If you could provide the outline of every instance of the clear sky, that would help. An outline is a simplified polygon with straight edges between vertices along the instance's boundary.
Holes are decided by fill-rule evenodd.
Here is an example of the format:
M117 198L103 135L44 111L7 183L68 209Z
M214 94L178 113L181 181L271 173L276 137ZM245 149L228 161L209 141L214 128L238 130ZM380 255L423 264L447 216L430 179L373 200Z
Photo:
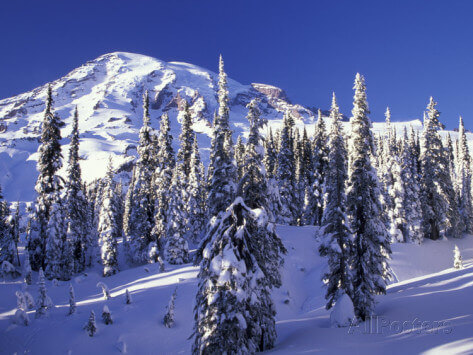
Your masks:
M86 0L0 1L0 99L27 91L63 75L86 61L111 51L126 51L149 55L167 61L185 61L216 71L219 52L223 54L228 75L241 83L259 82L279 86L285 90L294 103L329 108L332 90L336 92L343 113L350 115L353 79L357 71L366 77L372 121L382 120L386 105L391 106L393 121L420 118L431 94L438 102L442 121L449 128L457 127L458 115L463 115L466 127L473 130L473 1L399 0L394 1L276 0L229 1L225 0L169 0L165 1L125 0Z

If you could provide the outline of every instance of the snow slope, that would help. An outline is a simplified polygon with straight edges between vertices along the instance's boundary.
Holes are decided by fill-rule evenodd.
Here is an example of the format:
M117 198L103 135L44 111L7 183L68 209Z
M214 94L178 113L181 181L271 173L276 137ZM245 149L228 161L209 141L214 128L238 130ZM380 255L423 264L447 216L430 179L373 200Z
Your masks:
M280 226L278 230L288 251L283 272L283 286L274 292L273 297L278 311L277 322L278 340L275 348L270 352L285 354L309 353L338 354L354 354L443 353L448 354L473 352L473 339L471 335L473 324L473 310L471 303L473 296L473 236L458 240L426 241L422 246L399 244L393 244L393 259L391 264L398 281L389 286L387 295L378 297L377 316L378 323L365 323L355 328L330 328L330 313L325 310L324 292L320 278L327 262L319 257L317 250L318 244L315 238L316 228ZM124 271L105 279L99 276L98 270L93 270L72 280L76 295L77 315L67 316L69 282L60 282L57 287L47 282L48 292L56 305L47 319L34 319L34 312L29 312L32 323L27 327L11 324L16 304L14 292L23 288L21 282L6 280L0 283L0 354L28 351L32 354L89 354L93 353L108 354L119 353L125 345L129 354L186 354L190 352L193 320L193 302L196 290L197 268L191 265L168 267L166 272L159 274L157 265L149 265L128 269L122 264ZM166 329L162 323L166 305L177 286L176 321L174 328ZM91 310L95 310L99 331L92 339L82 330ZM454 244L459 245L466 268L462 270L452 270ZM98 281L104 281L112 290L112 300L105 301L96 285ZM105 303L111 311L115 322L111 325L104 325L100 316ZM134 302L126 306L124 292L128 287ZM26 288L36 298L37 286L31 285Z

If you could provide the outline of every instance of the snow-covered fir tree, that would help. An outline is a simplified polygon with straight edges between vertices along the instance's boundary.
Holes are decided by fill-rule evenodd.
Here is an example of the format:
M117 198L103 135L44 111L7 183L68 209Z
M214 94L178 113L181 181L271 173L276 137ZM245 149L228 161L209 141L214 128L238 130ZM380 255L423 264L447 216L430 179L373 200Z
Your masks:
M404 228L402 229L405 242L410 242L419 244L422 242L423 236L421 222L422 224L422 210L420 198L420 188L417 167L417 161L413 153L413 147L416 142L412 140L415 138L412 134L408 137L407 133L407 129L405 129L401 152L401 179L404 192L402 202L404 217Z
M471 234L473 233L473 213L472 190L472 160L470 154L463 121L462 117L460 117L459 126L458 148L456 169L457 183L456 181L458 203L462 229L460 232Z
M132 298L130 293L128 289L126 289L125 294L125 304L131 304L132 302Z
M87 232L89 231L89 221L87 201L84 195L82 187L81 169L79 163L79 138L78 121L79 119L77 107L76 106L74 113L68 161L66 187L65 206L68 223L67 228L68 239L72 249L73 261L74 263L73 272L80 272L84 270L86 266L86 261L91 250L92 246Z
M235 160L237 168L237 177L238 181L243 176L244 166L244 162L243 164L245 153L245 146L242 141L242 137L240 134L237 139L237 142L235 148Z
M354 235L355 250L353 262L353 302L356 314L359 319L363 320L372 315L375 303L374 296L378 294L386 294L386 281L390 276L387 262L389 258L390 251L389 238L386 228L381 219L382 209L380 202L380 189L376 172L371 163L374 147L373 137L371 131L371 122L368 116L369 112L366 95L366 88L364 78L357 72L354 85L355 93L351 121L351 134L348 146L348 170L347 199L347 213L350 224L350 229Z
M41 143L38 149L38 157L37 168L39 172L38 178L35 187L37 193L35 217L32 223L31 230L27 247L29 251L31 266L35 271L45 266L47 231L51 208L62 185L60 180L56 173L62 166L62 158L60 140L61 140L60 127L60 120L53 111L52 89L50 85L47 92L46 107L42 124L42 129L40 141Z
M206 209L207 191L205 183L205 174L204 167L201 161L197 140L196 138L193 145L193 149L191 157L191 168L189 178L189 183L188 185L189 191L187 204L188 216L189 239L194 242L199 242L205 227L207 219Z
M327 168L327 134L324 120L322 116L321 109L318 112L318 119L315 128L312 151L313 159L313 166L311 170L312 174L311 183L312 185L309 187L307 204L304 207L304 218L305 224L312 225L320 225L322 217L324 206L323 188L324 184L325 175Z
M74 263L71 244L69 242L67 238L67 212L64 205L64 202L59 195L59 191L54 194L56 195L55 199L51 200L49 219L46 230L46 237L47 235L45 253L45 274L49 279L66 280L70 280L73 270Z
M256 341L262 338L255 333L259 330L258 325L252 323L253 315L249 314L252 300L257 299L252 287L256 283L264 276L248 246L251 237L246 226L252 212L244 203L241 197L237 197L218 220L218 227L213 228L203 251L203 258L200 265L198 288L194 313L194 342L192 350L192 354L207 354L218 353L239 354L256 353L259 345Z
M187 184L190 173L191 169L191 158L193 151L193 147L195 139L196 139L195 134L192 128L192 118L189 105L187 101L185 101L184 106L182 113L181 133L179 134L180 147L177 154L177 162L182 163L182 169L183 175L186 179Z
M353 298L353 280L351 270L355 252L353 236L350 230L349 223L346 211L347 205L346 189L347 173L347 154L341 125L339 108L336 101L335 94L333 94L332 104L330 116L331 122L327 145L327 169L325 173L324 189L326 196L326 203L322 219L321 230L322 240L319 249L320 255L328 258L328 271L323 275L323 280L327 288L325 297L327 301L326 308L330 310L343 294Z
M149 106L149 98L147 90L144 95L143 112L143 125L140 130L139 137L138 153L139 157L136 163L134 182L133 186L130 186L132 197L128 213L127 258L132 263L143 263L148 261L148 251L151 243L156 242L152 233L154 218L154 204L151 184L153 172L155 168L155 146L152 135L152 129L150 125Z
M286 111L284 115L282 128L279 141L279 149L277 162L276 179L279 185L278 186L281 204L281 209L275 213L278 222L284 224L295 224L296 209L298 209L296 196L295 193L295 158L293 142L292 124L293 120L289 112Z
M97 328L95 318L95 314L93 310L92 310L89 317L88 321L85 325L83 329L87 332L90 337L93 337L97 331Z
M107 305L104 305L102 312L102 319L103 321L106 325L113 324L113 319L111 315L111 313Z
M420 163L421 161L421 191L424 237L435 240L449 235L454 236L458 236L458 230L459 216L449 169L448 157L444 148L438 131L441 129L439 118L439 112L436 108L437 104L431 96L427 109L427 114L424 121L424 129L422 133Z
M177 295L177 287L176 287L166 308L166 312L164 317L163 320L164 325L168 328L172 328L174 324L174 316L175 302Z
M157 140L156 168L154 173L153 180L155 199L155 207L154 226L152 232L157 245L156 246L158 250L162 250L166 233L166 228L168 221L167 215L170 197L169 190L172 180L172 175L175 165L175 156L172 144L173 138L170 132L170 122L167 112L161 116L159 134Z
M167 214L168 218L168 222L166 234L165 257L170 264L180 264L188 262L189 253L188 244L186 239L187 231L187 224L188 218L186 202L188 199L185 182L186 180L182 162L178 162L175 167L169 192L170 196L169 206Z
M112 161L110 157L105 180L105 187L102 200L102 206L100 211L98 231L100 240L99 242L101 250L101 260L103 267L103 276L110 276L118 272L118 240L121 236L121 232L119 220L119 201L115 193L116 189L113 174Z
M15 262L17 252L16 247L15 236L13 226L11 222L12 218L10 215L8 204L3 198L3 194L0 186L0 265L5 261L6 261L12 264Z
M264 162L268 179L274 178L275 174L276 167L277 161L277 150L276 143L273 136L272 128L270 126L269 132L264 142L265 147L265 151Z
M454 252L454 268L457 269L461 269L463 268L463 264L461 254L459 249L457 245L455 245Z
M30 263L30 260L27 249L25 252L25 256L23 268L23 273L24 281L26 285L31 285L32 283L32 271Z
M39 295L37 299L36 306L36 311L35 316L36 318L40 318L46 316L47 314L48 309L52 307L52 302L49 296L47 295L47 291L45 283L45 277L42 268L39 269L38 279L38 283Z
M69 308L68 315L71 315L75 313L76 311L75 293L72 284L70 284L69 291Z
M260 351L266 350L273 347L276 339L275 320L275 308L270 293L272 288L281 286L280 268L283 262L282 255L286 250L275 230L274 219L269 207L267 178L263 161L264 152L263 143L263 138L260 132L266 122L260 115L256 100L252 100L247 107L249 111L247 116L250 128L244 161L245 172L240 181L237 194L242 197L244 202L251 210L246 223L246 231L253 237L248 240L248 249L254 257L265 277L257 280L253 290L256 296L257 301L251 304L249 314L253 316L251 322L252 336Z
M227 85L227 76L224 70L224 65L222 56L220 56L219 67L218 98L218 112L214 120L212 143L210 155L210 160L208 181L209 181L208 205L210 218L214 217L226 209L233 201L236 189L237 170L233 152L232 133L229 123L229 96Z

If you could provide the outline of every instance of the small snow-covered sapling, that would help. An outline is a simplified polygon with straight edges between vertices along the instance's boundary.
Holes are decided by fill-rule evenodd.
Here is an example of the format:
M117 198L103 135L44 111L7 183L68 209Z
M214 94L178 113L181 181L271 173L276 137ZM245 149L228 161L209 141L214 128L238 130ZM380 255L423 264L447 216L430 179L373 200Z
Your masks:
M106 325L111 324L113 324L113 320L111 314L111 313L107 305L104 305L102 313L102 317L103 321Z
M96 286L102 289L104 299L107 300L111 299L111 297L109 289L107 285L102 282L98 282Z
M30 264L29 256L28 252L25 257L24 264L24 280L27 285L31 285L32 283L32 272Z
M29 293L29 292L25 291L23 292L28 309L33 309L35 308L35 304L33 296Z
M88 321L84 327L84 330L86 330L89 336L92 338L97 331L97 328L95 320L95 315L94 311L91 311Z
M461 269L463 268L463 264L461 254L459 249L457 245L455 245L454 252L454 268L457 269Z
M23 292L19 291L16 291L17 303L17 309L14 316L14 323L19 324L27 326L30 322L28 314L26 313L27 307L27 305Z
M23 292L19 291L16 291L15 293L17 300L17 308L20 309L26 310L27 309L27 305Z
M163 261L161 257L162 256L158 256L157 261L159 264L159 270L160 272L164 272L165 270L164 262Z
M45 316L47 312L47 309L54 307L50 298L47 294L47 292L45 282L45 278L44 273L42 268L40 268L39 273L38 285L39 287L39 295L37 300L35 317L37 318Z
M125 303L127 304L131 304L132 302L131 294L130 294L128 289L126 289L125 296Z
M71 315L75 313L76 312L76 308L75 295L74 290L72 284L70 284L69 291L69 310L68 315Z
M166 313L164 317L163 322L166 327L171 328L174 324L174 316L175 300L177 296L177 287L176 287L166 308Z

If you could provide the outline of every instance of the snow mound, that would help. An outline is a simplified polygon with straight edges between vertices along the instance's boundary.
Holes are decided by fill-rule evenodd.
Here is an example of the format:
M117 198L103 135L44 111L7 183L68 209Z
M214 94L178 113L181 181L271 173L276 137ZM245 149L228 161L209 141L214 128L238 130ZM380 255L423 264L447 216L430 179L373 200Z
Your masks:
M352 301L349 296L344 293L340 296L332 310L330 317L330 322L332 327L347 327L353 324L355 321L354 307Z

